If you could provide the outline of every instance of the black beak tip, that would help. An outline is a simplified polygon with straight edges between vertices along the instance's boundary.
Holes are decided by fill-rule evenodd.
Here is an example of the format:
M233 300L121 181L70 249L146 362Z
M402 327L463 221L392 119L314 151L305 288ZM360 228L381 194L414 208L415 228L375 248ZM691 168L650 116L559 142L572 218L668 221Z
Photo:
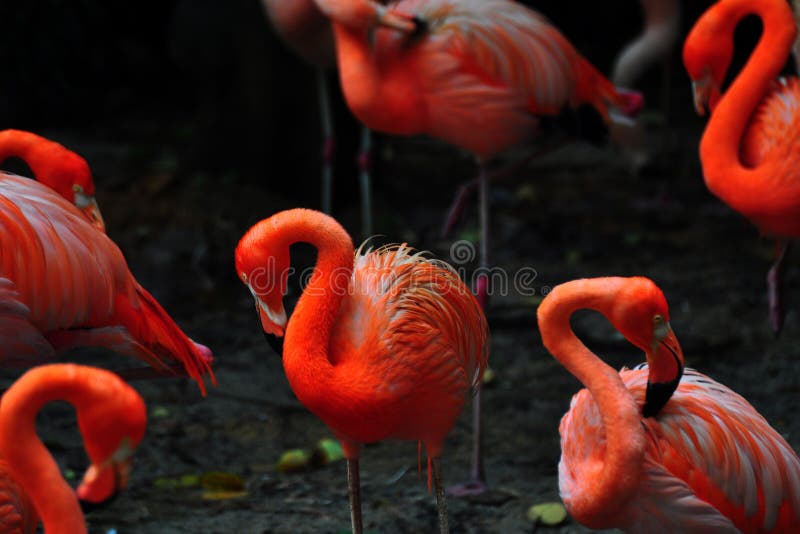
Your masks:
M264 332L265 337L267 342L276 354L282 356L283 351L284 339L283 337L280 337Z
M115 490L108 498L102 501L98 502L92 502L81 500L79 498L79 503L84 514L99 510L104 508L114 501L118 496L120 492L119 490Z

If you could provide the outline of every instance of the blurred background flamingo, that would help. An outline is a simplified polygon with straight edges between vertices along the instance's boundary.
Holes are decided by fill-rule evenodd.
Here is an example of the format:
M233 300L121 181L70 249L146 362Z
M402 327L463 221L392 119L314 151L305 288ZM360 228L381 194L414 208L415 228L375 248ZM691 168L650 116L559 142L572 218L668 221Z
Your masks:
M695 108L699 114L711 113L700 144L700 154L705 182L710 191L757 226L762 235L776 239L776 258L767 276L770 324L776 335L783 326L782 281L785 260L790 242L800 234L800 96L797 77L775 79L788 59L798 29L788 4L782 0L770 0L754 3L743 0L723 0L710 7L697 22L685 42L683 56L685 66L693 83ZM764 30L756 48L745 66L722 95L721 87L733 56L733 32L743 17L754 14L761 18Z
M75 204L98 229L105 231L104 221L95 198L95 185L90 169L85 159L56 142L26 131L8 129L0 131L0 163L9 158L15 157L24 161L30 168L37 180L58 192L62 197Z
M332 21L336 42L341 83L349 106L358 119L373 130L399 135L427 134L472 152L479 164L480 212L480 268L489 269L489 186L486 164L502 151L530 142L537 134L537 115L556 115L566 107L589 103L608 121L614 108L628 114L640 106L639 98L621 93L575 50L563 36L538 13L509 0L406 0L392 4L388 9L370 0L316 0L318 6ZM475 399L476 449L470 483L454 491L461 493L482 492L485 486L480 447L480 391ZM480 304L487 307L489 278L485 275L478 277L476 291ZM367 39L373 29L374 39Z
M582 279L562 284L550 291L537 310L539 329L546 349L587 387L576 394L560 424L562 454L559 466L559 489L565 505L575 520L593 529L618 528L631 532L794 532L800 529L800 460L788 444L746 400L727 387L692 369L684 369L683 353L670 326L668 305L661 290L649 279L638 277ZM626 339L645 352L648 364L618 374L577 339L570 326L570 315L585 308L601 312Z
M90 225L80 211L47 186L26 178L0 173L0 283L0 364L4 366L25 365L46 361L70 348L80 346L100 346L140 358L160 371L172 371L170 363L177 362L205 393L204 374L214 379L211 370L212 355L208 348L189 339L150 294L136 282L129 270L121 251L106 235Z
M336 66L335 47L330 22L322 13L313 0L297 0L290 2L282 0L260 0L265 12L280 38L301 58L316 68L316 80L319 103L322 137L322 211L328 214L332 213L332 188L334 155L336 146L334 132L333 117L327 79L327 72ZM372 219L370 169L371 131L362 125L360 151L357 157L359 172L362 236L366 237L373 236Z
M110 498L127 485L133 455L145 433L146 411L144 402L137 392L113 373L95 368L71 364L51 364L32 369L19 378L3 395L0 405L0 464L6 471L0 473L0 479L11 480L16 487L0 486L0 501L21 503L20 507L12 511L4 505L0 514L0 523L6 532L34 533L40 516L46 534L78 534L87 532L78 498L95 502ZM76 493L62 477L58 466L36 434L35 419L42 406L55 401L67 401L75 407L85 449L91 463ZM15 495L7 491L22 491Z
M359 469L358 461L362 444L388 439L414 440L424 444L429 460L429 485L432 467L438 505L440 532L449 532L440 463L445 438L459 416L467 396L477 388L488 360L488 327L481 308L458 274L444 262L428 259L404 246L355 250L348 234L332 217L311 210L298 209L281 212L256 224L242 237L235 253L237 273L252 293L265 334L286 336L282 359L288 381L300 402L325 422L342 443L347 463L353 533L362 533ZM283 305L289 262L289 245L298 242L310 243L319 251L314 273L288 321Z

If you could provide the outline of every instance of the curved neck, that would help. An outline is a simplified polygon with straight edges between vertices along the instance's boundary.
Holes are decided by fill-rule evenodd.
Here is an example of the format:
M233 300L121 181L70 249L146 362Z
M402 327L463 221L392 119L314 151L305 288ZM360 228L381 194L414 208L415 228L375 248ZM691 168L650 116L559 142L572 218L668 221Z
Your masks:
M587 484L585 493L571 503L571 512L576 518L613 515L618 507L627 501L639 484L639 473L645 449L645 438L641 425L642 416L639 408L617 373L594 354L574 335L569 322L573 312L579 309L593 309L608 316L617 295L624 285L624 279L595 279L570 282L555 288L541 304L537 312L539 327L544 345L557 360L587 387L599 408L606 436L606 444L600 477L595 483Z
M361 110L371 108L371 103L378 98L381 77L369 44L367 30L348 27L343 23L332 21L341 86L349 107L359 119L363 121Z
M32 133L16 130L7 129L0 132L0 162L12 157L18 157L30 165L29 160L36 149L38 143L42 142L42 138Z
M36 434L35 424L36 416L43 406L51 401L62 400L71 403L79 413L95 402L108 401L95 395L88 395L84 384L76 379L76 373L69 373L44 366L28 372L3 396L0 406L0 454L8 463L12 475L32 500L48 534L80 534L86 532L85 522L75 493L61 475L59 467Z
M742 195L751 196L753 192L747 187L755 181L752 169L744 167L740 159L740 147L743 134L757 106L765 96L771 84L787 60L797 30L790 9L783 0L773 2L745 0L727 0L712 6L719 18L711 19L718 23L717 34L722 39L732 39L735 28L742 19L749 15L756 15L761 19L763 27L762 34L756 47L745 66L721 98L716 108L712 113L700 145L700 155L705 169L713 169L711 177L706 171L706 180L710 189L725 200Z
M333 365L329 358L329 348L332 331L342 300L349 290L354 258L354 248L350 237L334 219L321 213L308 210L292 210L272 217L276 228L274 237L279 247L289 247L292 243L303 242L313 245L318 251L317 261L312 275L292 314L287 327L284 348L283 363L287 378L299 400L311 411L318 414L330 401L331 394L338 385L333 379Z

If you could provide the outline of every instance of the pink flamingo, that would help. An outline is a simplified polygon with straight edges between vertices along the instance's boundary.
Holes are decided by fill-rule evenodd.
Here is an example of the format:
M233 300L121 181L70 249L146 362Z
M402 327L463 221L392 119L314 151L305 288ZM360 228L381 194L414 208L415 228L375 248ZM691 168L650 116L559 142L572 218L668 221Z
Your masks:
M144 435L147 409L138 393L115 374L101 369L71 364L53 364L35 368L24 374L4 394L0 403L0 515L0 529L5 533L34 533L40 516L47 534L78 534L87 532L78 498L92 502L105 500L126 486L134 453ZM35 432L36 415L45 404L60 400L68 401L76 408L79 426L91 464L77 490L73 491L61 475L59 468Z
M48 187L36 181L0 172L0 313L0 365L28 365L51 359L57 354L78 346L101 346L142 359L158 370L173 371L170 362L178 363L196 382L205 393L204 375L208 374L214 382L211 369L212 355L208 348L189 339L158 303L133 277L120 250L106 235L90 225L79 210Z
M315 67L317 72L316 79L320 110L323 141L322 196L322 211L330 215L332 208L332 196L333 162L335 143L330 99L325 72L336 67L335 47L330 22L322 13L313 0L262 0L262 6L278 35L298 56ZM362 126L360 152L357 158L361 201L362 233L365 237L372 235L372 218L370 169L371 133L368 127Z
M254 225L240 240L235 253L237 274L253 295L264 333L285 337L283 361L287 379L301 403L323 420L341 441L347 462L352 525L354 534L362 532L358 463L361 445L386 439L412 440L424 443L434 475L441 533L448 532L446 502L441 482L440 460L446 436L460 414L467 395L477 387L488 361L488 328L480 306L454 270L445 263L428 259L404 246L355 251L350 237L334 219L322 213L301 208L279 213ZM289 270L289 246L298 242L310 243L319 250L315 270L288 323L282 300Z
M589 103L607 119L613 109L629 112L641 105L641 98L622 94L571 46L565 37L541 15L511 0L401 0L386 8L370 0L315 0L319 8L332 20L342 87L349 106L358 119L373 130L399 135L427 134L444 140L472 153L479 163L480 215L481 226L480 266L485 272L489 266L489 184L484 164L500 152L532 140L537 133L537 115L555 115L565 107ZM454 491L459 493L484 491L485 486L480 447L480 390L474 401L476 446L473 459L471 483ZM482 307L487 305L489 279L484 273L478 277L476 291Z
M576 280L555 287L541 303L537 313L542 340L547 350L587 387L576 394L560 424L562 454L559 466L559 487L564 504L576 520L592 529L617 528L632 532L712 532L777 533L800 532L800 460L788 444L746 400L727 387L694 370L684 368L683 354L670 326L667 302L661 290L648 278L609 278ZM646 352L647 365L615 372L587 348L570 329L570 315L581 308L599 311L633 344Z

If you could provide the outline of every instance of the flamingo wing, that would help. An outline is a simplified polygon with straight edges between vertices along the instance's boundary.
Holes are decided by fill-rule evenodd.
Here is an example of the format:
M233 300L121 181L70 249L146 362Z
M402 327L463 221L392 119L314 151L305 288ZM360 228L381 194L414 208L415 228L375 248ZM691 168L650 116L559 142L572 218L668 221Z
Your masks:
M460 406L469 390L477 386L488 359L488 327L477 302L453 269L445 263L426 258L422 253L414 253L406 246L357 253L349 292L342 305L331 348L333 364L342 363L350 368L367 369L374 380L374 392L394 398L419 395L444 396Z
M6 533L35 534L38 521L38 517L31 501L8 472L6 461L0 460L0 532Z
M657 418L644 419L644 423L651 438L649 456L654 459L675 477L687 485L698 498L709 503L726 516L742 531L785 532L800 525L800 460L788 444L746 400L725 386L691 369L687 369L677 390ZM635 391L643 396L644 384Z
M30 321L30 309L22 302L13 282L6 278L0 278L0 340L0 360L5 365L12 367L26 367L49 360L55 356L55 352L52 346L39 330Z

